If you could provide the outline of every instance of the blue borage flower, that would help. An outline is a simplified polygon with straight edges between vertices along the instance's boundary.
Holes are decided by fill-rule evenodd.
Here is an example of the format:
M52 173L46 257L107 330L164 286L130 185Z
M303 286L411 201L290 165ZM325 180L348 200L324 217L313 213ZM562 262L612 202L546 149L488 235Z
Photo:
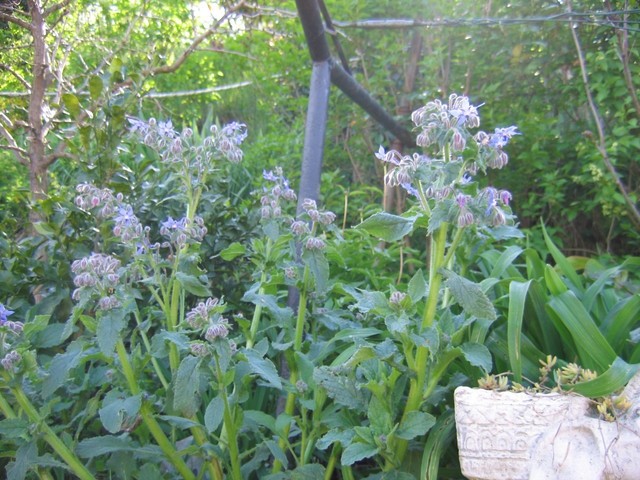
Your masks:
M12 315L14 311L7 309L4 304L0 303L0 325L3 325L6 321L7 323L7 318Z

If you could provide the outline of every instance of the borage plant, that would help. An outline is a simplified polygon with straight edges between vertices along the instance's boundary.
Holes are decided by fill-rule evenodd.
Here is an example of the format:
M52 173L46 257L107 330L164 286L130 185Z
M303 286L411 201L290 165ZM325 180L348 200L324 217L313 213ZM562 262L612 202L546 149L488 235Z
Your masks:
M359 426L337 425L323 438L323 442L341 444L343 463L352 464L367 458L375 459L382 471L409 470L416 453L423 455L421 478L434 467L445 437L451 434L451 411L442 403L443 397L466 378L491 369L491 355L483 343L490 325L497 317L487 292L493 284L490 278L477 285L464 277L466 266L455 254L463 243L476 245L482 236L502 238L519 235L509 208L510 192L489 186L480 188L474 177L490 168L503 168L509 159L503 149L516 131L516 127L498 128L492 133L470 132L480 124L478 110L464 97L452 95L448 103L430 102L413 113L412 119L418 128L417 144L425 148L425 154L404 155L381 148L376 155L388 168L385 178L386 184L402 186L415 200L415 204L401 217L381 211L357 226L387 242L396 242L406 235L423 231L428 239L427 276L418 270L406 285L392 286L389 294L342 287L355 301L354 308L368 327L377 327L376 333L366 340L357 340L352 349L343 353L333 367L320 367L315 374L334 401L365 415L369 421ZM420 441L436 422L432 413L442 414L430 440ZM421 446L420 450L407 457L407 450Z

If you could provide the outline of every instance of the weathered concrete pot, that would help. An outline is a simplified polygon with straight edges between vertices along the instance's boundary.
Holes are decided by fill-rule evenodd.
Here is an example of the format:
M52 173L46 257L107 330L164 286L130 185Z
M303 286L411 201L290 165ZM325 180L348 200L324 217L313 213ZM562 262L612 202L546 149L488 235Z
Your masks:
M589 399L577 395L501 392L460 387L455 391L455 415L460 462L463 475L470 480L623 480L640 479L640 375L636 375L624 391L632 406L617 422L607 422L594 418Z

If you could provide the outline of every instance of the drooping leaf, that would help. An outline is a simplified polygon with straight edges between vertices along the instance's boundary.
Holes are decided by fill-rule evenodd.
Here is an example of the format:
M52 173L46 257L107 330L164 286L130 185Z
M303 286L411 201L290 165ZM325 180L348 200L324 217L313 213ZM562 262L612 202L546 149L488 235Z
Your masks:
M474 342L467 342L459 346L464 357L470 364L481 368L486 372L490 372L492 368L492 360L491 353L485 345Z
M7 480L24 480L30 467L34 465L38 456L36 443L32 441L21 446L17 449L15 460L7 465L6 471L7 475Z
M378 453L379 449L376 445L366 443L356 442L347 446L343 451L341 457L341 464L349 466L361 460L372 457Z
M141 406L141 395L138 395L126 398L118 393L113 394L109 393L103 401L103 406L99 411L100 420L107 431L114 434L120 432L122 428L123 422L127 419L135 418L139 411Z
M140 455L149 456L157 458L162 455L160 448L154 445L147 445L143 447L139 447L135 445L130 437L108 435L88 438L78 443L75 450L77 455L82 458L92 458L120 451L128 451L135 452Z
M230 261L236 258L245 254L246 250L245 246L238 242L234 242L226 248L221 251L220 254L221 258L226 261Z
M492 304L479 285L447 269L441 269L442 274L446 278L445 282L455 300L463 309L468 314L482 319L495 320L497 317L495 309Z
M257 374L261 379L265 381L267 386L278 389L278 390L282 389L282 384L276 368L272 361L267 358L263 358L260 353L252 349L247 349L243 351L252 373Z
M355 228L363 230L380 239L389 242L393 242L399 240L409 233L413 230L413 226L417 217L402 217L384 212L380 212L371 216L355 227Z
M282 307L278 304L278 300L276 296L272 295L259 293L258 290L259 285L256 284L250 289L246 291L242 298L243 301L252 303L255 305L259 305L269 310L279 322L285 322L293 317L293 312L291 308L287 307Z
M199 297L208 297L212 296L210 289L199 280L196 276L187 274L182 272L176 272L176 278L182 288L189 293L190 293Z
M52 360L47 371L48 375L44 380L42 386L42 394L44 398L48 398L54 393L56 389L63 385L67 380L70 370L77 366L84 355L82 340L77 340L68 345L66 353L57 354Z
M411 411L406 414L404 419L400 424L396 432L396 436L405 440L410 440L418 436L426 434L436 422L435 417L425 412L415 411Z
M111 310L110 310L99 318L96 334L98 345L102 353L106 355L111 355L120 336L120 333L124 328L126 324L125 319L125 310L121 308L116 308Z
M325 467L323 465L316 463L310 463L298 467L291 472L290 476L291 480L315 480L319 479L324 478L325 471Z
M361 411L365 411L366 401L366 397L360 388L357 387L355 380L346 375L338 373L333 367L322 366L314 369L314 379L317 385L325 389L329 397L339 404L354 410Z
M566 387L572 391L591 398L606 396L616 392L624 387L640 369L640 364L628 364L619 357L617 357L609 369L592 380L575 384Z
M408 284L408 294L413 302L415 303L425 297L428 293L428 286L423 273L420 268L413 276L410 280Z
M204 417L204 421L206 429L209 434L214 433L222 422L224 413L224 402L221 396L218 395L211 400L208 405L205 411ZM245 412L245 416L246 414L249 412Z
M76 95L72 93L64 93L62 96L62 100L66 108L74 119L77 119L80 115L82 109L81 108L80 103Z
M92 75L89 80L88 88L89 90L90 96L92 100L97 100L102 93L103 87L103 82L100 76L96 75Z
M302 259L306 266L308 267L314 282L316 292L321 295L326 291L329 278L329 264L323 252L318 250L311 250L305 249L302 255Z
M355 435L353 430L342 430L335 428L330 430L317 441L316 447L321 450L325 450L334 443L340 443L343 447L351 443Z
M199 403L199 399L198 392L200 384L200 378L199 367L202 360L201 358L188 355L181 362L176 375L173 404L174 409L186 417L191 417L196 413Z
M0 437L8 438L18 438L25 434L27 434L29 430L29 423L27 420L20 418L8 418L0 421Z

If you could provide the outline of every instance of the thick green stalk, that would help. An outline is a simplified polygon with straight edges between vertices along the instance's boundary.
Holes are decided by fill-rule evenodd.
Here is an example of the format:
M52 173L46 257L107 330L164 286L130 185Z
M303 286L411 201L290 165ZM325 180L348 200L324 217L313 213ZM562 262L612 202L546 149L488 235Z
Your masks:
M145 425L167 458L174 466L184 479L191 480L197 479L172 444L154 417L149 405L143 400L140 410L140 415ZM133 369L129 361L127 351L121 338L116 344L117 355L120 361L123 373L127 381L130 391L133 395L137 395L141 393L141 389L137 383Z
M23 391L18 387L13 387L11 390L18 404L26 414L29 419L43 434L45 440L64 461L79 479L84 480L96 480L93 475L67 446L45 422Z
M432 238L429 268L429 292L425 307L421 328L423 330L433 325L436 315L442 278L439 270L442 266L445 259L445 253L448 224L443 222ZM422 402L427 370L429 351L427 347L417 347L414 366L415 377L411 379L409 392L402 417L402 421L406 419L408 413L419 409ZM396 462L401 463L408 447L408 440L396 439Z

